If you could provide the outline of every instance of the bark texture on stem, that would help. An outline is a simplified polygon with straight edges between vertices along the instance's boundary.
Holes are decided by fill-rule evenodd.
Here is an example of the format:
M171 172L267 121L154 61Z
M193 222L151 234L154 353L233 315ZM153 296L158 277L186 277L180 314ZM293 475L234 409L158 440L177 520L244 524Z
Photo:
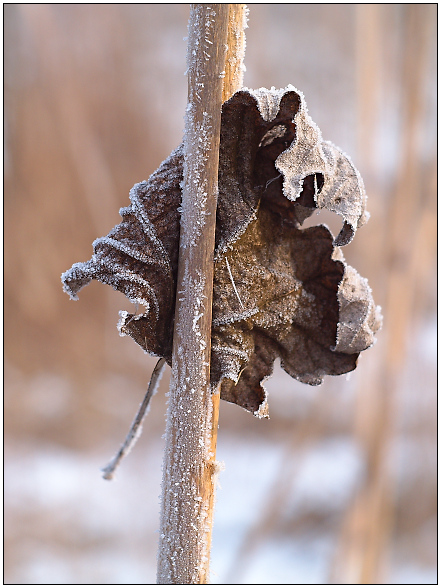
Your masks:
M215 431L218 422L214 415L209 383L213 274L219 147L222 95L222 74L224 70L229 10L229 4L191 5L187 58L188 72L188 101L184 142L185 155L181 221L180 247L172 365L172 380L170 385L163 476L160 532L157 581L161 584L201 584L207 582L209 561L215 466Z

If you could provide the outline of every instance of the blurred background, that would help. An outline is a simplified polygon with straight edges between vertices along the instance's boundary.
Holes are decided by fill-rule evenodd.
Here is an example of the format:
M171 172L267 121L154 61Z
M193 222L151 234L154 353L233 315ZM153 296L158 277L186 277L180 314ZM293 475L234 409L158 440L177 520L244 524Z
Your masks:
M154 399L140 441L122 465L114 482L102 481L100 470L118 449L143 396L155 362L131 340L117 336L118 310L134 310L124 296L95 281L80 293L80 301L74 303L63 293L59 276L75 262L90 259L93 241L119 222L118 208L128 205L131 185L147 178L181 141L186 103L186 39L189 4L5 4L4 9L5 153L4 245L5 487L5 584L154 584L168 370ZM437 328L436 324L437 4L251 4L247 37L245 86L283 87L291 83L304 93L311 116L328 139L350 155L365 181L371 218L344 250L345 258L370 282L376 303L382 306L385 323L375 346L361 355L358 368L348 377L327 378L322 386L310 387L292 380L278 366L268 383L271 420L262 422L238 407L221 402L218 459L226 464L218 488L211 563L213 583L368 583L437 583L436 390ZM326 218L335 235L340 221Z

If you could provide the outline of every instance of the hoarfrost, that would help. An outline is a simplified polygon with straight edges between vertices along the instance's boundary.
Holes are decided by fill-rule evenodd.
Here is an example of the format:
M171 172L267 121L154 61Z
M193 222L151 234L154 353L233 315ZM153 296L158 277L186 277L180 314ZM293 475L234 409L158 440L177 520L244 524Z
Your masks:
M361 226L369 219L365 212L366 195L362 179L349 157L329 141L323 141L320 130L309 115L303 93L298 90L294 86L290 85L281 91L273 88L269 91L263 88L256 90L247 90L256 100L262 118L269 122L275 119L281 108L281 103L291 92L299 98L299 106L291 121L296 125L295 137L289 148L279 155L275 162L275 166L283 175L283 191L286 198L295 201L301 196L305 177L321 174L324 178L324 185L314 193L314 199L318 208L326 208L342 216L345 222L342 230L334 242L340 246L347 244L352 238L357 228ZM283 127L279 125L272 128L262 140L263 147L282 133Z
M220 127L220 114L208 99L204 104L211 104L211 110L201 111L200 104L209 87L218 90L219 108L222 88L218 72L211 72L203 67L203 61L221 62L214 60L221 42L213 32L217 12L208 5L198 5L192 8L189 27L189 48L187 58L190 91L185 123L183 173L184 181L182 191L180 247L181 254L179 302L179 316L175 329L175 346L166 431L166 447L163 472L163 497L161 515L161 529L165 529L168 540L160 542L158 557L158 583L199 583L200 573L205 569L209 551L207 540L209 532L208 514L211 493L207 494L206 475L210 468L211 452L211 424L213 409L211 393L207 386L209 379L209 359L207 345L200 323L207 315L208 296L206 274L201 268L202 259L197 252L204 246L203 237L208 218L213 224L217 195L217 181L206 173L208 157L215 151L216 139L213 130ZM177 491L167 496L167 490L173 486ZM176 409L177 405L185 415L185 420ZM192 520L185 531L181 526ZM212 74L216 81L205 79ZM215 46L210 39L218 39ZM182 544L186 537L189 545ZM205 32L198 38L201 31Z
M347 373L355 368L359 352L372 345L381 323L381 311L375 306L368 283L346 264L340 246L348 242L367 219L365 190L360 175L349 158L331 143L323 140L319 129L309 116L303 94L290 85L284 89L241 90L223 105L219 163L215 250L211 369L212 390L221 383L221 398L240 405L258 416L266 416L267 396L262 384L271 374L274 360L280 356L282 366L292 377L312 385L319 385L325 376ZM95 278L111 285L146 307L144 315L134 317L128 313L121 317L119 328L121 334L129 334L146 351L164 357L171 363L171 354L179 237L185 250L197 247L205 224L211 213L207 200L210 187L202 182L202 167L189 168L183 160L182 144L147 181L136 185L131 192L131 206L121 210L123 221L108 236L94 241L94 255L88 263L76 264L62 276L65 291L74 299L79 289ZM197 121L194 100L187 109L187 122L196 128L196 134L186 131L183 143L200 154L209 152L212 120L207 110ZM301 230L302 223L318 209L327 208L343 217L343 227L336 239L324 225ZM192 306L188 308L189 327L197 337L203 311L202 284L197 280L185 285L195 293ZM200 185L194 209L190 210L181 202L183 173L191 185ZM198 80L202 91L206 91L204 80ZM194 359L184 357L190 368ZM205 349L202 341L198 348L201 354ZM182 346L178 351L181 358L185 355Z

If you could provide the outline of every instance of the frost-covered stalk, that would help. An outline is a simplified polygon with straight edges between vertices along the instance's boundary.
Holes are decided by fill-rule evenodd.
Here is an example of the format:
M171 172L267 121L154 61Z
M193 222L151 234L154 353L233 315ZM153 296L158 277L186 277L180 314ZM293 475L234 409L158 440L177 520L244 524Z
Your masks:
M182 202L180 246L172 364L172 378L170 386L163 471L162 497L157 581L161 584L202 584L207 582L209 561L215 467L212 429L218 428L213 413L210 385L210 352L212 309L213 269L222 93L229 10L229 4L197 4L191 6L187 55L188 77L188 98L184 142L184 176Z

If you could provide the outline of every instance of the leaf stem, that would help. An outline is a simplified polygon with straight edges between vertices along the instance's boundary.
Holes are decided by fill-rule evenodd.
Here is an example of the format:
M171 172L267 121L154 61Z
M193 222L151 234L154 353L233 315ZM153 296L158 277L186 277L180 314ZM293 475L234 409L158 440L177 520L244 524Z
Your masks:
M148 411L150 401L156 392L165 367L165 359L160 357L152 373L147 391L135 417L128 434L124 442L115 456L102 470L104 479L109 480L113 479L115 472L122 460L131 450L134 446L141 433L142 427L142 423Z

